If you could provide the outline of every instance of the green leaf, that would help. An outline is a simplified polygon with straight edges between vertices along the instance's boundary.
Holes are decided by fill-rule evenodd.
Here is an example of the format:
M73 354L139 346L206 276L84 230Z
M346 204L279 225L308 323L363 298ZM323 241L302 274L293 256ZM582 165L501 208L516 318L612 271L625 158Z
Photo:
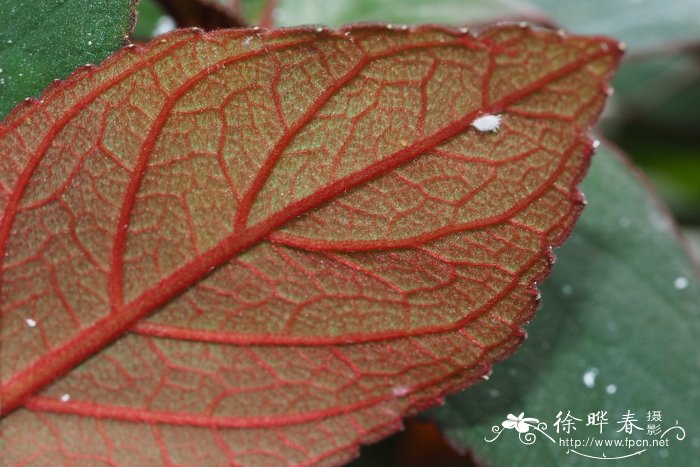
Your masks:
M679 441L669 434L669 448L651 448L634 459L635 465L691 465L700 453L700 421L695 410L700 406L700 352L696 341L700 330L700 286L688 255L675 236L672 224L624 162L609 150L604 150L595 156L591 170L583 185L589 203L569 240L557 254L558 261L550 278L542 286L543 305L528 328L529 337L514 357L496 366L490 380L448 399L445 406L430 411L429 415L441 423L447 434L455 443L470 449L489 465L512 465L514 458L521 465L591 465L592 460L566 453L567 448L555 445L542 436L531 447L521 444L514 430L507 430L492 444L484 440L493 437L491 426L500 426L507 415L522 413L549 423L548 433L554 433L553 422L559 410L582 418L575 436L585 439L588 434L598 434L598 428L585 426L588 412L607 410L610 424L599 438L621 438L616 422L628 409L636 414L641 426L647 427L646 411L661 410L664 428L677 422L686 429L686 439ZM579 448L587 453L611 457L634 452L623 448ZM594 374L593 388L583 383L587 371L589 385Z
M411 24L422 22L438 22L458 25L479 23L496 19L527 20L550 18L572 32L583 34L601 34L613 36L627 43L632 53L674 45L678 46L698 39L700 27L700 3L696 0L615 0L436 0L279 0L275 17L278 24L286 26L314 23L337 25L357 21L387 21Z
M27 97L36 96L53 80L63 78L80 65L100 62L126 42L134 22L134 0L24 0L0 0L0 118L5 116L10 109Z
M696 0L609 0L605 1L595 0L530 0L566 29L582 34L600 34L611 35L627 43L632 53L650 49L656 49L674 44L679 45L698 39L700 28L700 3Z
M700 121L700 64L697 57L690 53L677 53L657 56L644 60L627 61L615 78L613 85L616 91L614 98L618 100L617 110L625 115L650 125L655 125L667 130L686 133L695 137ZM700 31L697 36L700 40Z
M165 20L174 27L174 20L166 14L161 5L155 0L139 0L137 5L138 19L134 28L132 36L136 41L145 41L149 40L160 33L159 29Z
M240 5L242 12L242 16L247 20L248 24L259 24L261 21L269 4L272 0L241 0Z
M287 26L316 23L336 26L351 22L366 21L384 21L411 24L436 22L456 25L473 24L516 15L527 15L534 12L534 8L530 7L524 2L516 2L505 0L443 0L439 1L421 0L357 0L349 1L327 0L279 0L275 13L276 25Z

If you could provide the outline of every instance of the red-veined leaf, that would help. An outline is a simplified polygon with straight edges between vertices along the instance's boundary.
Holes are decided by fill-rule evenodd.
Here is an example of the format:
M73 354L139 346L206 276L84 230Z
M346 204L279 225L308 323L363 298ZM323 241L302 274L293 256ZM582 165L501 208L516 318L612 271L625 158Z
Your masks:
M621 54L615 41L571 36L517 26L493 27L477 35L432 26L398 30L377 26L359 26L334 32L324 29L181 31L118 53L99 67L82 69L44 93L41 101L15 108L0 129L0 242L2 307L3 457L12 462L83 459L135 465L184 464L202 465L337 462L347 459L360 442L370 442L398 428L402 416L435 403L447 392L463 388L487 374L492 363L510 353L524 337L521 327L537 306L535 285L549 270L552 248L566 237L583 203L576 187L588 165L592 145L585 133L602 108L608 79ZM489 115L502 117L496 131L474 128L475 120Z

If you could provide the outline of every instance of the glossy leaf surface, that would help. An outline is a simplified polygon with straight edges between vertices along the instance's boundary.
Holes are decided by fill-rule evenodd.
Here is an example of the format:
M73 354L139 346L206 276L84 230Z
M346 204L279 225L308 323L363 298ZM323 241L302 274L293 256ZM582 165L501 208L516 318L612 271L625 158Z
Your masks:
M585 133L602 108L607 82L620 56L615 41L576 37L512 26L487 29L477 37L455 30L427 27L401 31L367 26L337 31L301 29L275 31L235 30L205 34L188 30L160 37L143 49L123 50L98 69L86 68L46 92L41 103L16 108L2 125L0 140L1 175L2 343L3 456L17 462L37 456L68 459L84 455L110 462L203 463L335 462L348 458L359 443L372 441L399 427L401 417L477 380L523 339L521 324L530 318L537 301L534 285L549 271L551 246L562 243L583 204L576 188L588 165L592 145ZM486 115L500 115L500 127L479 131L471 123Z
M135 0L22 0L0 0L0 118L4 117L13 107L26 98L38 96L44 88L54 80L64 78L78 66L88 63L99 63L112 53L127 43L135 20L134 10Z

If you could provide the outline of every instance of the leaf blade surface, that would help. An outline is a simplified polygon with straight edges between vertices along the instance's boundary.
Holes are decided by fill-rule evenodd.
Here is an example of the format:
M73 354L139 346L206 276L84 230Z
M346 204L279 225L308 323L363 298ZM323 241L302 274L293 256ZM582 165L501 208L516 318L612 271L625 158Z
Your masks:
M282 439L283 456L303 463L348 454L347 450L395 428L402 415L435 402L439 397L475 381L522 340L521 324L531 316L537 301L533 286L549 269L551 246L563 242L580 210L581 199L576 186L588 164L592 144L584 133L603 107L605 83L620 56L615 43L606 39L570 37L513 26L492 28L476 36L431 26L402 32L367 25L339 31L316 30L181 32L159 38L142 50L125 50L97 69L85 69L44 94L44 104L16 109L2 125L3 162L12 162L2 200L4 214L0 230L3 313L3 411L10 411L23 402L35 415L19 410L2 421L12 427L33 426L24 417L67 417L84 433L88 425L107 432L120 424L146 423L153 447L183 462L193 451L163 440L167 430L177 439L198 428L218 441L218 454L230 459L245 455L233 448L254 435L259 454ZM480 114L502 115L499 131L481 133L470 125ZM26 398L68 371L36 397ZM320 423L325 443L315 440ZM38 329L26 328L30 315Z

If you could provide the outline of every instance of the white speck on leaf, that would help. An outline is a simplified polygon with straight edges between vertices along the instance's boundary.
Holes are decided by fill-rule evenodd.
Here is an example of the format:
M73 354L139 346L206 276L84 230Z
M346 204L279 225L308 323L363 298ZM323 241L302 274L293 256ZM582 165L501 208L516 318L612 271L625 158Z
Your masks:
M588 388L592 388L595 386L595 382L597 375L598 377L599 370L596 368L590 368L584 373L582 378L584 385Z
M566 284L562 286L562 291L563 295L569 296L570 295L573 293L573 288L571 285L567 284Z
M87 42L88 45L92 45L92 41L91 40Z
M392 389L393 396L400 397L407 395L409 391L409 388L405 386L397 386Z
M616 393L617 391L617 386L613 384L608 384L610 385L606 386L606 393L611 395Z
M70 399L70 395L68 393L64 393L60 398L61 402L68 402Z
M491 389L489 392L489 393L492 398L496 398L500 396L500 391L497 389Z
M679 290L682 290L686 288L689 284L688 278L680 276L682 277L677 277L674 281L674 287Z
M501 121L501 115L495 115L487 114L479 117L474 120L471 125L478 130L482 132L491 132L496 131L500 127Z
M35 320L31 318L27 318L25 321L27 325L28 326L32 328L36 327L37 323L36 320Z

